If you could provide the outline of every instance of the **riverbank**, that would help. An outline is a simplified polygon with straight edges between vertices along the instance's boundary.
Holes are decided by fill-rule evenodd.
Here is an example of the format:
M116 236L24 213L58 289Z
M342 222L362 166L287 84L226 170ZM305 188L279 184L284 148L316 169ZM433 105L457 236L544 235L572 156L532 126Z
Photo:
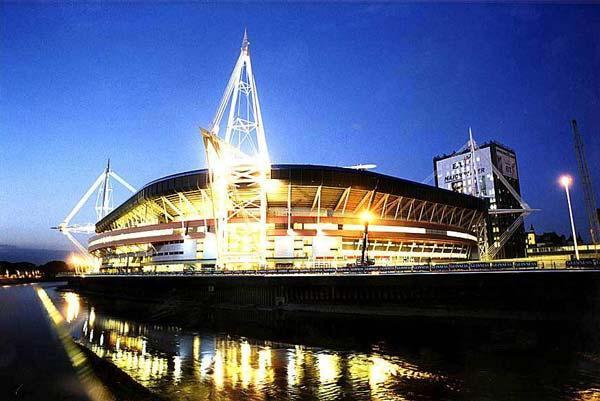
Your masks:
M94 305L96 313L105 313L119 319L140 321L146 324L179 327L184 330L200 332L207 329L217 332L227 332L292 344L301 343L318 347L323 345L339 347L340 342L347 348L360 349L365 340L373 335L385 335L393 327L411 328L402 332L403 341L441 343L448 342L448 346L467 348L488 337L491 330L504 348L528 346L530 341L557 342L572 342L597 348L600 340L596 335L599 326L592 321L580 320L566 324L564 320L537 320L504 314L499 318L481 314L473 317L473 313L445 312L434 314L432 310L406 309L393 311L389 314L379 313L366 314L353 312L352 307L338 307L344 310L327 311L323 306L317 311L306 308L293 308L288 305L275 308L258 307L254 305L207 305L188 303L183 304L160 298L142 300L132 295L112 296L103 293L75 290ZM578 327L576 338L566 328L570 329ZM515 344L509 345L514 339L519 339ZM73 291L68 286L62 291ZM444 333L443 338L437 333Z
M34 284L38 283L57 282L57 279L54 277L49 277L45 278L18 278L4 279L0 279L0 286L7 286L23 284ZM61 281L61 283L63 282L65 281Z
M515 319L533 321L580 321L600 323L600 270L531 270L527 271L481 272L418 273L375 275L338 275L272 276L266 275L244 276L104 276L68 277L69 285L81 292L99 295L107 299L139 301L154 305L157 314L192 308L287 311L345 315L450 318Z

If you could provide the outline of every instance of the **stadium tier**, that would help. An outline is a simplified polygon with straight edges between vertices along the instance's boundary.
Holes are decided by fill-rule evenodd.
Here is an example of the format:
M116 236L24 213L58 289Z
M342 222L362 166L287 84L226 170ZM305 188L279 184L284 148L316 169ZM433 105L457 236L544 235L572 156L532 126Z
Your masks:
M218 251L216 208L215 209L208 170L197 170L165 177L151 182L97 223L96 233L88 242L89 251L102 260L102 269L106 271L181 271L220 268L226 269L343 267L360 262L364 245L368 263L385 265L478 259L478 239L487 211L486 201L477 198L369 171L346 168L308 165L272 165L267 185L266 237L261 236L261 219L250 212L227 216L227 259L215 267ZM260 241L266 241L264 258L261 264L253 257ZM254 191L251 187L237 189L238 202L244 202L244 191Z

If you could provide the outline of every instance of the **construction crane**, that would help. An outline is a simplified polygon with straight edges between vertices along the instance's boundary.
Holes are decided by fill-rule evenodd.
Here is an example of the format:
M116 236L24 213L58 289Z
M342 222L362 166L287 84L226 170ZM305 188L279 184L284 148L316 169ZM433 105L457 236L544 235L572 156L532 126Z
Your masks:
M591 239L593 244L600 244L600 224L597 213L597 205L590 173L585 155L583 141L578 128L576 120L572 120L571 123L573 131L575 151L578 164L578 168L583 188L586 213L588 218L589 227Z
M93 258L88 252L86 248L73 234L79 233L84 234L93 234L95 231L95 224L91 223L81 224L71 224L72 219L76 216L91 197L94 192L97 191L95 207L96 217L98 221L110 213L113 209L113 205L112 186L110 181L111 177L118 181L118 182L134 194L137 190L128 183L110 168L110 160L108 160L106 168L97 178L61 223L57 227L50 227L59 231L74 245L85 261L93 262Z

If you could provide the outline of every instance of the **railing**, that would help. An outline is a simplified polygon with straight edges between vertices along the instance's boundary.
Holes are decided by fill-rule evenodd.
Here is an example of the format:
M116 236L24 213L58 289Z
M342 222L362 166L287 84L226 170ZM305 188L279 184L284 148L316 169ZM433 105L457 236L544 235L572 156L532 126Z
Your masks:
M234 270L218 270L214 269L190 270L172 272L114 272L92 273L86 274L86 276L201 276L209 275L214 276L251 276L274 275L345 275L368 274L372 275L383 274L418 273L476 272L538 271L549 270L593 270L600 269L600 260L587 259L576 261L567 261L565 267L547 266L542 262L534 261L520 261L484 262L441 264L423 264L396 266L361 266L310 268L301 269L297 268L289 268ZM72 273L63 273L58 276L66 277L79 275Z
M567 267L582 268L600 268L600 260L596 259L581 259L579 260L570 260L566 261L566 265Z

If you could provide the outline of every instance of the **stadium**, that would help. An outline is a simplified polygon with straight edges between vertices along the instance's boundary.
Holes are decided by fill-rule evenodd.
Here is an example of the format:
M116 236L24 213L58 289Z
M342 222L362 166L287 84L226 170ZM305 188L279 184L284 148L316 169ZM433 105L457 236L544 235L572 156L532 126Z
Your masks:
M392 265L473 260L479 258L487 209L486 201L474 197L369 171L364 165L351 168L310 165L270 164L255 81L250 60L249 43L245 35L238 59L210 129L201 131L208 168L168 176L149 183L118 207L101 215L86 249L101 261L100 270L107 271L147 272L294 268L303 269L365 265ZM226 129L219 132L222 120Z
M266 245L266 267L339 267L358 262L361 256L366 219L369 218L367 254L378 266L417 262L466 260L477 257L477 228L486 216L486 202L476 198L372 172L338 167L295 165L273 165L267 194ZM177 270L189 268L215 267L218 251L208 170L198 170L166 177L150 183L96 224L97 234L89 240L89 251L102 259L104 268L126 267L130 269ZM225 268L239 269L259 266L260 260L254 260L259 253L260 229L261 222L234 216L228 223L229 259Z

